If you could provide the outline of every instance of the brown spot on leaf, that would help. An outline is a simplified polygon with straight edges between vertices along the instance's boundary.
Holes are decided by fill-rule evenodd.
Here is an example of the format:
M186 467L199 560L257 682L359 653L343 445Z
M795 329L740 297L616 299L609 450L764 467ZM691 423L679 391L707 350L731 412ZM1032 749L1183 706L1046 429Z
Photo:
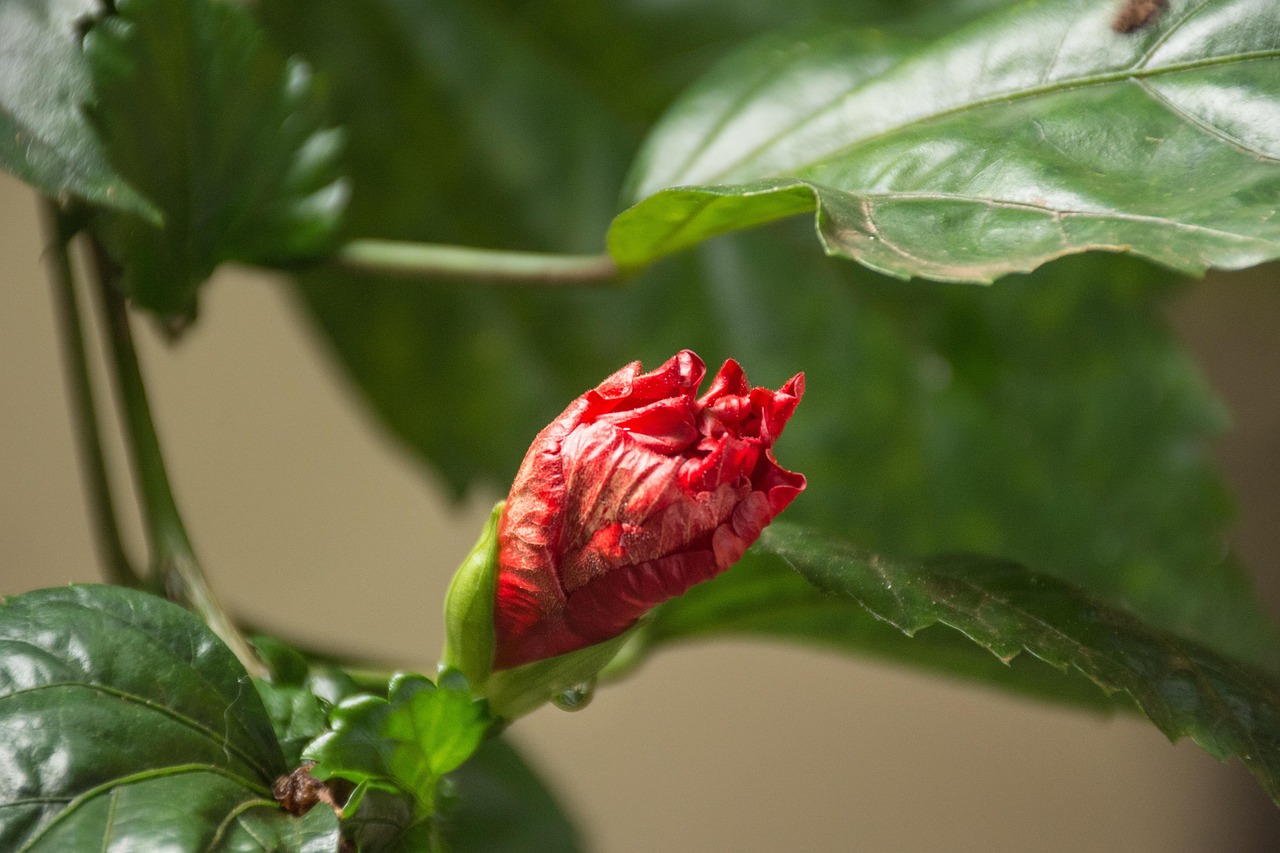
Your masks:
M1128 34L1135 32L1149 25L1167 8L1168 0L1127 0L1118 12L1112 23L1112 27L1117 33Z

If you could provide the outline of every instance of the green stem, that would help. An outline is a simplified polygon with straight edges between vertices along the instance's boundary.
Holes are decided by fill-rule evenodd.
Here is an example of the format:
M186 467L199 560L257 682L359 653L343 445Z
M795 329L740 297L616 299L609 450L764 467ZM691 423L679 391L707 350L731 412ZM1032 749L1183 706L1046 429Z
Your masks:
M103 308L110 353L124 415L126 439L130 447L148 535L151 544L154 576L161 580L168 596L194 608L237 657L251 675L265 678L267 671L212 592L195 555L173 495L155 428L131 333L126 302L118 289L118 269L95 240L91 245Z
M97 546L107 579L115 584L138 588L143 587L144 582L132 565L123 546L110 486L110 476L103 448L83 333L83 325L76 295L74 274L69 255L69 244L74 234L54 201L45 198L42 202L42 213L50 245L46 251L53 285L53 296L76 440L86 486L86 495Z
M609 255L565 255L479 249L466 247L380 240L356 240L338 250L332 261L341 267L360 271L429 278L449 278L515 284L569 285L612 282L620 275L617 265Z

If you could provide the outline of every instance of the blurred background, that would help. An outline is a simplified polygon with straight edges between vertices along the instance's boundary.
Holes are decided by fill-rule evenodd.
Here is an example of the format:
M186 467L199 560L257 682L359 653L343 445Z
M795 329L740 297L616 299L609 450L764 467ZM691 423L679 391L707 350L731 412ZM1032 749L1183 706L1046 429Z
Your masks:
M571 714L549 707L519 722L511 735L560 793L595 851L803 850L952 851L1259 851L1280 849L1279 813L1239 764L1221 765L1188 742L1171 745L1153 726L1134 718L1111 719L1056 709L927 676L805 649L726 639L664 652L629 680L600 691L587 711ZM147 323L138 324L141 356L180 505L212 582L233 611L288 636L430 673L440 646L442 596L452 569L469 548L496 494L478 494L460 504L389 438L338 371L328 349L304 320L282 280L254 272L223 270L204 292L200 321L178 346L168 347ZM81 490L44 267L35 195L15 179L0 178L0 594L99 578ZM1231 410L1233 427L1217 451L1240 508L1233 543L1276 613L1280 608L1280 297L1275 266L1250 273L1210 277L1180 298L1170 318ZM132 511L129 483L119 477L120 506ZM104 419L117 452L113 413ZM141 553L136 525L130 543Z

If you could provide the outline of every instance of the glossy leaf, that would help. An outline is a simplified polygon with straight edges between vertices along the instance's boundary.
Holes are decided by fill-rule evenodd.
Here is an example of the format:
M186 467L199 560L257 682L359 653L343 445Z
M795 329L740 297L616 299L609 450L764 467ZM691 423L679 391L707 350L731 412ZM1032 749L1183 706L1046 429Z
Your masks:
M894 560L863 552L825 534L785 523L768 527L751 559L783 561L826 595L860 604L876 617L911 637L935 624L955 629L1002 661L1012 661L1024 651L1065 672L1075 670L1108 692L1124 692L1172 741L1187 735L1217 758L1239 757L1280 803L1280 680L1147 624L1120 609L1108 606L1077 588L1008 561L976 556L941 557L926 561Z
M176 851L337 851L337 818L319 809L300 821L278 809L270 794L271 783L286 770L267 715L244 670L227 649L197 618L173 604L138 592L112 587L73 587L35 592L13 598L0 606L0 849L21 851L166 849Z
M305 64L279 56L243 5L203 0L119 0L116 14L95 25L86 38L85 49L99 98L93 116L115 167L162 210L163 227L134 216L106 214L97 228L124 269L126 287L139 304L173 321L194 315L197 289L219 263L230 260L275 264L313 256L329 245L348 197L346 183L338 174L339 134L327 126L324 102Z
M0 166L54 198L68 193L102 205L153 217L159 213L114 171L83 112L84 105L92 99L92 83L80 46L80 27L102 11L101 0L0 0Z
M472 757L449 777L452 788L451 806L444 811L442 835L451 853L506 853L511 850L526 853L577 853L585 849L577 831L552 793L515 748L505 739L493 738L484 742Z
M1056 257L1096 249L1131 252L1184 272L1245 267L1280 256L1280 223L1274 204L1280 185L1280 7L1270 0L1174 0L1149 25L1127 35L1113 31L1114 5L1090 0L1048 0L1001 11L942 39L918 46L829 30L810 37L764 41L732 57L677 104L654 131L638 161L631 197L640 203L618 217L610 231L610 250L622 265L637 266L720 233L811 210L825 250L894 276L984 283L1007 273L1031 270Z

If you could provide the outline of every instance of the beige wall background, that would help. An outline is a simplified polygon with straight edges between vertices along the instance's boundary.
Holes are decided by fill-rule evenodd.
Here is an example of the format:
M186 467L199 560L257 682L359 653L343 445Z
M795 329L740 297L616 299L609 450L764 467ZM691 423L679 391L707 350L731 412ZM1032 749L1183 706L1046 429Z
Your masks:
M868 662L753 642L724 640L665 654L625 683L603 690L585 712L570 714L548 707L515 725L512 735L557 787L596 851L1136 851L1276 850L1280 845L1278 813L1237 764L1222 766L1188 742L1172 746L1150 724L1066 712ZM440 603L451 570L469 547L494 495L480 495L463 507L445 503L435 481L381 432L296 310L281 279L230 270L205 289L201 321L180 345L168 348L148 327L139 328L141 354L180 503L214 586L236 612L290 634L432 672L441 639ZM0 174L0 594L98 578L70 430L33 193ZM1275 572L1280 552L1280 335L1280 294L1274 271L1200 285L1174 314L1239 420L1221 454L1235 485L1246 494L1238 543L1250 564ZM119 482L121 505L130 509L128 483ZM1263 576L1273 604L1280 590Z

